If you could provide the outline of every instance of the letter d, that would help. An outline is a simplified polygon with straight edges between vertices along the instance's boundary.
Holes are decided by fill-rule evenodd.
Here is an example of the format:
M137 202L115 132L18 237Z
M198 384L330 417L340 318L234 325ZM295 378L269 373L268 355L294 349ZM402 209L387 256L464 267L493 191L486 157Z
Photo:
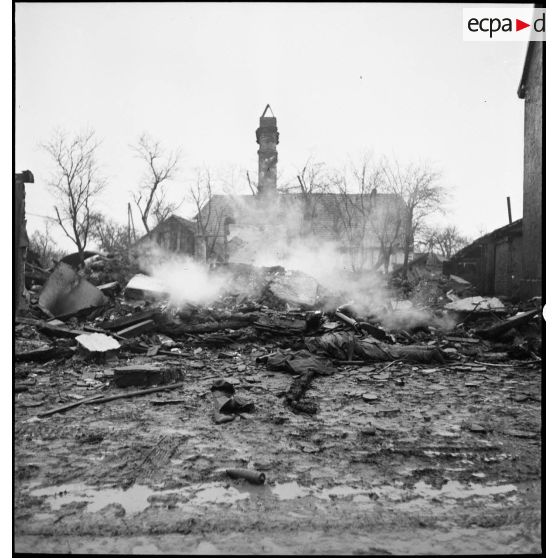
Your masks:
M538 32L545 32L545 12L543 12L542 17L535 20L533 26L535 31Z

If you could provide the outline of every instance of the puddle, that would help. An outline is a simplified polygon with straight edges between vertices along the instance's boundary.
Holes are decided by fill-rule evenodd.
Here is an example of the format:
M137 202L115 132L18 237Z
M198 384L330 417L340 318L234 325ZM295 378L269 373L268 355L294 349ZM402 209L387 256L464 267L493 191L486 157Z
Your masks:
M296 481L275 484L275 486L255 486L247 484L237 487L224 485L218 482L194 485L172 490L157 490L141 485L135 485L126 490L118 488L109 488L97 489L77 483L31 490L31 496L46 496L53 511L70 502L87 502L87 512L96 512L112 503L119 503L128 514L139 513L171 493L176 495L177 505L182 508L210 504L231 504L241 500L260 498L271 496L283 500L291 500L309 496L322 500L349 497L356 503L371 503L369 494L373 493L376 499L398 503L404 503L412 500L442 498L453 500L475 497L487 497L517 492L517 487L511 484L497 485L464 484L457 481L449 481L438 490L422 481L417 482L413 488L384 485L367 488L357 488L344 485L340 485L329 488L317 488L300 486Z
M361 495L365 494L370 491L364 488L354 488L344 485L339 485L331 488L323 489L304 487L295 481L276 485L271 489L272 494L282 500L289 500L307 496L311 496L323 500L329 500L333 497L343 497ZM370 500L366 495L366 501Z
M284 483L275 485L272 489L272 493L276 496L281 500L286 500L293 499L306 496L310 494L311 490L307 488L301 486L295 481Z
M47 496L52 510L58 510L62 505L74 502L80 502L84 501L88 503L87 512L95 512L112 503L118 503L122 505L127 513L137 513L149 506L148 497L154 494L162 494L172 492L170 491L161 491L157 492L147 486L135 485L126 490L115 488L107 488L99 490L77 483L32 490L31 495L36 496Z
M343 497L355 495L361 495L368 491L362 488L358 489L347 486L337 486L335 487L314 492L314 496L320 499L330 499L331 496L336 497ZM366 499L369 500L369 498Z
M194 497L189 502L189 504L225 503L232 503L236 501L249 498L250 492L242 493L234 487L227 488L217 483L210 485L205 485L205 487L196 491Z
M489 485L471 484L467 485L456 481L449 481L439 489L434 488L423 481L419 481L411 488L406 489L389 486L380 486L376 487L371 491L381 498L396 502L404 502L411 499L424 498L432 499L433 498L462 499L472 497L486 497L503 494L508 494L517 491L517 487L511 484L501 485Z
M420 480L415 486L413 492L419 496L430 497L444 496L455 499L467 498L473 496L481 497L509 493L517 490L516 486L510 484L504 485L486 485L474 484L466 485L456 481L449 481L438 490L428 485Z

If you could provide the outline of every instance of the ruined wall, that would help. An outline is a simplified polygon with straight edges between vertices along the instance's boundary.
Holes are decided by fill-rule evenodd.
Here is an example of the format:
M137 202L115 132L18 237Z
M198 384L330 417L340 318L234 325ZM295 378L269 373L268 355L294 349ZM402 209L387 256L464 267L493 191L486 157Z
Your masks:
M16 313L26 306L25 289L25 268L26 256L28 245L28 238L26 228L25 197L25 183L34 183L34 177L30 170L22 173L15 174L13 186L14 209L13 255L15 267L14 271L15 277L14 293L15 309Z
M527 60L526 70L527 74L524 80L525 113L524 118L524 168L523 191L523 267L522 296L527 297L540 295L542 291L542 224L543 220L542 209L542 79L543 65L542 56L543 42L534 42L529 45L532 51Z

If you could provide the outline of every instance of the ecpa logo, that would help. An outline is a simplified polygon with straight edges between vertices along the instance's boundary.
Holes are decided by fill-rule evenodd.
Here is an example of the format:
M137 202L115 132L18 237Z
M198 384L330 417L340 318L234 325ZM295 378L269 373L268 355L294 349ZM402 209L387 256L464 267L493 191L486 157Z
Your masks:
M545 9L539 8L535 9L521 8L463 8L463 38L467 41L545 41Z

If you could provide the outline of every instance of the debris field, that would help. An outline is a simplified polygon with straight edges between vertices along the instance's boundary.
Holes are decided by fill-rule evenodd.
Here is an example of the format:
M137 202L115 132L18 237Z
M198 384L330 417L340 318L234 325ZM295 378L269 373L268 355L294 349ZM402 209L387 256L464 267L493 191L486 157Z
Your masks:
M43 276L27 311L15 319L15 550L19 552L190 553L333 553L337 554L506 553L541 552L541 454L542 316L539 298L520 303L476 296L472 289L452 289L451 277L422 280L403 299L392 285L390 301L375 309L326 290L311 276L282 269L228 264L213 272L233 274L228 290L210 304L173 303L161 285L147 276L134 275L125 285L101 273L103 285L63 262L48 276Z

